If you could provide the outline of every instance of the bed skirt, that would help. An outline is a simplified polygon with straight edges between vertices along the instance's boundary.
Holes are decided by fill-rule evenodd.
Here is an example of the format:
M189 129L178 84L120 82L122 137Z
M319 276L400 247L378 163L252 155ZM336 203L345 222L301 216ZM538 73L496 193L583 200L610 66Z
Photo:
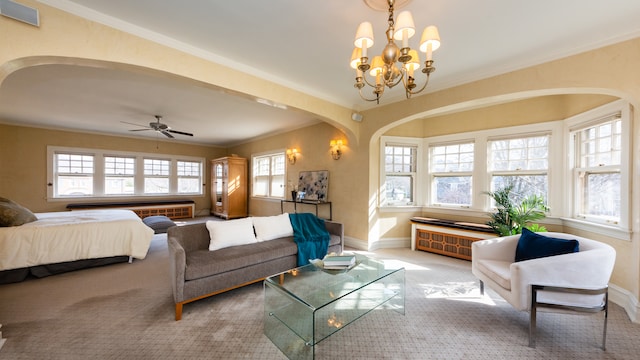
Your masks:
M114 257L110 257L93 259L88 259L52 264L41 265L30 267L15 269L0 271L0 284L6 284L20 282L26 279L31 275L37 278L41 278L57 274L83 269L106 265L125 262L129 261L129 256L118 256Z

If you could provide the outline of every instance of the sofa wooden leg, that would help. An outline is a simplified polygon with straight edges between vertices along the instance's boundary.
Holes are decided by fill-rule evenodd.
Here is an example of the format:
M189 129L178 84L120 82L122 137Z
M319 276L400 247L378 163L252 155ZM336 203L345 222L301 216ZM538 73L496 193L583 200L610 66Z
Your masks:
M182 315L183 305L182 303L177 303L175 306L175 320L177 321L181 320Z

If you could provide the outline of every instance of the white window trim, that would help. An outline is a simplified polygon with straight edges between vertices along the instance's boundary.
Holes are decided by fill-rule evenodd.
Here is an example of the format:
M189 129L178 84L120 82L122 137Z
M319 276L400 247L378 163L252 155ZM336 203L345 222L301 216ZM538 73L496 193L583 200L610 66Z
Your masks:
M421 207L425 202L425 192L421 184L424 178L424 152L423 147L424 142L422 138L412 138L392 136L382 136L380 140L380 161L378 201L378 207L387 209L398 208L403 209ZM414 146L417 148L416 153L416 177L414 180L414 197L412 205L394 205L385 203L384 200L386 177L385 164L385 148L387 144L399 146Z
M512 138L536 136L542 134L551 134L549 144L549 154L557 154L563 147L563 140L564 136L563 121L558 120L541 123L461 133L424 138L424 149L426 153L431 146L449 143L474 142L474 167L472 178L473 197L471 206L462 208L472 214L485 214L491 211L491 198L483 193L490 190L491 174L488 170L488 158L489 154L488 141L503 138ZM563 212L562 201L558 200L562 193L562 186L553 182L563 180L553 175L562 173L566 159L558 161L550 161L548 170L549 192L548 205L550 209L548 216L554 216ZM449 214L454 214L462 207L450 206L444 206L433 204L430 193L425 203L424 210Z
M250 190L251 198L254 199L274 201L278 201L282 200L287 199L287 194L290 194L290 189L285 188L283 197L271 196L258 196L254 195L253 189L254 177L253 171L254 167L254 159L258 157L273 156L282 154L285 158L284 165L285 163L284 178L284 187L288 186L288 171L289 163L286 157L286 149L276 149L278 150L260 152L251 155L251 161L250 168L251 166L250 181ZM271 186L271 184L268 185Z
M476 170L476 161L478 152L475 139L466 138L462 138L458 140L441 142L431 141L426 143L424 150L426 160L425 165L428 176L426 179L427 198L425 203L432 207L452 209L468 209L473 208L474 199L473 199L475 183L477 175ZM431 164L431 148L435 147L459 144L469 144L473 144L474 160L472 171L457 172L451 173L451 176L458 176L462 177L469 176L471 177L472 194L471 203L470 205L461 205L451 204L435 203L434 194L435 191L433 181L438 175L443 176L443 172L438 172L434 173L430 172Z
M102 199L125 199L129 200L137 198L162 197L172 196L173 197L181 197L185 196L194 197L204 197L204 185L200 188L200 193L177 193L177 180L176 161L186 161L199 162L201 165L201 174L202 184L205 183L205 178L204 165L207 159L200 157L150 153L116 151L112 150L66 147L47 146L47 184L52 184L47 186L47 201L53 202L58 201ZM55 172L54 165L54 157L56 153L72 153L94 155L94 195L81 197L73 196L56 197L54 191ZM104 156L131 157L136 158L135 183L136 191L143 191L128 195L119 194L115 195L108 195L104 194L104 181L105 177L104 166ZM169 177L170 185L170 189L169 193L156 194L144 194L144 158L150 158L170 160L170 173Z
M618 224L614 225L589 218L585 219L578 217L577 213L579 208L578 199L575 195L578 188L575 175L574 164L576 157L575 150L569 138L571 132L598 122L596 120L618 112L621 114L622 136L622 146L620 167L621 187L621 194L631 194L631 188L631 135L631 125L633 113L630 104L623 100L618 100L564 120L564 128L567 139L564 150L568 157L565 173L565 178L568 182L566 188L571 190L566 192L564 202L571 205L566 212L567 216L565 221L569 221L579 227L583 224L590 224L610 229L617 229L619 233L617 237L629 238L624 234L630 234L631 222L630 196L621 196L621 215Z

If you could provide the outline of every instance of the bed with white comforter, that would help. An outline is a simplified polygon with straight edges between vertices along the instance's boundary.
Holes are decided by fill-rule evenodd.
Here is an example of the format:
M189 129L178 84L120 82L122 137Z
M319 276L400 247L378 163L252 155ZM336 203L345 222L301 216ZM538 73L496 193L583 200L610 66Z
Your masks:
M146 257L154 231L145 225L135 213L129 210L87 210L83 211L35 213L38 220L18 226L0 228L0 271L82 260L126 256L141 259Z

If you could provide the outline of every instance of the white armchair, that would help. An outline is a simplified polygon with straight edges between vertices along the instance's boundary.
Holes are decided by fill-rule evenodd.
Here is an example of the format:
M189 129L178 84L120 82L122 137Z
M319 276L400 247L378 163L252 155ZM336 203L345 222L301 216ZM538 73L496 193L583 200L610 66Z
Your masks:
M472 272L480 281L481 293L484 293L484 285L488 286L509 303L517 310L530 312L529 347L535 347L536 313L539 308L546 309L583 311L592 312L604 311L604 324L602 349L605 350L608 302L608 283L614 266L616 254L612 247L600 242L569 234L549 232L540 235L563 239L574 239L579 241L579 252L515 262L516 249L520 235L477 241L472 244Z

